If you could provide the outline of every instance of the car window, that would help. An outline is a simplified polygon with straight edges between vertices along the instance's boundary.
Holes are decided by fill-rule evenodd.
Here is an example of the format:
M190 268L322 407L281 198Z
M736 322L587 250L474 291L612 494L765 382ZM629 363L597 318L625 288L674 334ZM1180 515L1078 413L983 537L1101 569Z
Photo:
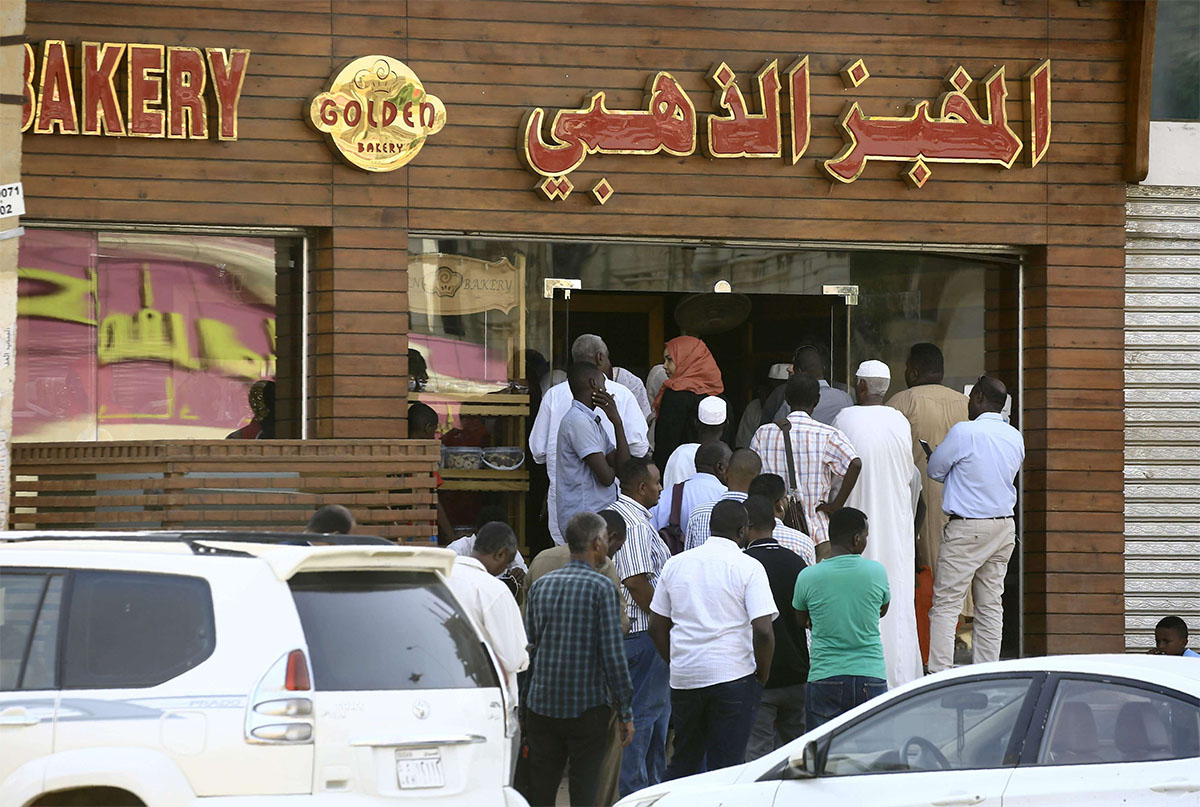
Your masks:
M1179 759L1200 756L1200 707L1162 692L1106 681L1064 679L1058 684L1039 752L1038 763L1045 765L1068 765Z
M834 734L829 742L823 776L841 776L868 773L997 768L1016 764L1016 755L1010 752L1010 742L1023 705L1031 690L1032 677L978 680L937 686L895 703L886 705L863 719Z
M479 635L451 596L445 584L433 573L399 571L361 572L317 572L296 574L289 582L307 640L316 690L334 691L432 689L498 687L498 679Z
M58 624L62 587L62 574L6 572L0 575L0 691L54 689L54 679Z
M200 664L212 653L216 643L210 587L204 579L180 575L105 571L83 571L75 574L69 605L63 672L63 688L112 688L156 686Z

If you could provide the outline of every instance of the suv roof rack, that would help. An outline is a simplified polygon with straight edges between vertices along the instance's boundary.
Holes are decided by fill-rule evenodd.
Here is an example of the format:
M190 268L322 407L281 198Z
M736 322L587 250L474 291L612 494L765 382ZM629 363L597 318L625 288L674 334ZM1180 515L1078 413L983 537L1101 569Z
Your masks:
M111 531L66 531L38 533L26 532L0 533L0 543L19 543L45 541L84 541L183 542L196 554L244 555L251 558L251 554L204 545L204 541L236 543L310 546L325 545L348 546L379 545L396 546L395 542L377 536L286 532L223 531L213 530L152 530L123 532Z

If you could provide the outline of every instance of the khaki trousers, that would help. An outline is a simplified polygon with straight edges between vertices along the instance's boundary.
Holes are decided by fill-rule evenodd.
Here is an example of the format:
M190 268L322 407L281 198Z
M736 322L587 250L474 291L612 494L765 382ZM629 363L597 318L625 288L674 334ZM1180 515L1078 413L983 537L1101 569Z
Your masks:
M943 532L934 582L933 602L930 612L930 638L929 671L934 672L952 668L956 625L968 590L974 595L974 630L973 657L975 664L998 660L999 656L1003 621L1002 597L1007 566L1015 546L1015 521L1011 518L1001 519L953 519L947 522Z
M608 807L617 801L619 797L619 782L623 752L621 741L620 722L619 716L614 709L609 726L609 736L598 780L597 788L596 803L599 807Z

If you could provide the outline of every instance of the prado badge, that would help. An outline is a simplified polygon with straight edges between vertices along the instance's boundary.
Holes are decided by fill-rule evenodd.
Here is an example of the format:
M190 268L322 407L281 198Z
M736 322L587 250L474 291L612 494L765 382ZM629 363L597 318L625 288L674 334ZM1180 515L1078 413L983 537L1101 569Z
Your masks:
M332 145L348 163L366 171L383 172L395 170L409 163L418 153L428 137L440 131L446 123L446 110L441 100L427 93L415 73L404 63L387 56L373 55L359 58L346 65L332 80L329 90L313 97L308 105L307 119L314 128L327 134Z

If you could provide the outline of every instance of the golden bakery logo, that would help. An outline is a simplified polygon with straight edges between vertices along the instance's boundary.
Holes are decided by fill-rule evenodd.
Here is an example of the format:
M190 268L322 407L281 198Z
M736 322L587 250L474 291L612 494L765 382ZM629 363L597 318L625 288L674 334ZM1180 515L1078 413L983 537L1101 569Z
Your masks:
M395 170L409 163L418 153L428 137L440 131L446 123L446 109L440 99L426 92L416 74L404 63L387 56L373 55L356 59L347 65L333 78L329 89L313 97L309 103L307 118L311 125L328 136L332 147L350 164L367 171L384 172Z

